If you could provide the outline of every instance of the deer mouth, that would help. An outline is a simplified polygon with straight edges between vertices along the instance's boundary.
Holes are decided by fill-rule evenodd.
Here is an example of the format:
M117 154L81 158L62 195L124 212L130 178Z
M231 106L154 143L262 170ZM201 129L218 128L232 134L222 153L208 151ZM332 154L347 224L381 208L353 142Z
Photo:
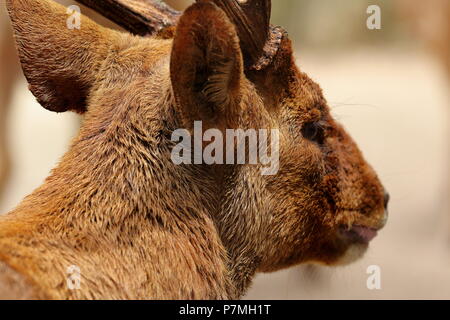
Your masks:
M368 244L377 236L378 230L373 228L361 225L353 225L350 229L347 227L341 227L340 229L340 233L341 237L342 237L350 242L356 243L367 244Z

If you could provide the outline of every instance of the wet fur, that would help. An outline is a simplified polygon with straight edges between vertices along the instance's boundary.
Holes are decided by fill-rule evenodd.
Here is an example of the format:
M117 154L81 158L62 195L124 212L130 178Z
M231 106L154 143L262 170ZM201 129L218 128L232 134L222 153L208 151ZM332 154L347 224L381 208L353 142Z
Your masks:
M282 47L269 69L261 72L245 72L235 28L220 9L204 0L185 11L177 29L175 39L141 38L103 28L83 17L81 30L76 33L65 29L65 9L48 0L7 0L15 32L19 55L31 90L45 108L57 111L71 110L85 114L84 124L69 150L45 182L10 213L0 219L0 260L9 268L0 278L0 284L11 283L10 279L18 277L17 287L10 290L12 297L18 296L14 290L32 291L31 297L55 299L235 299L245 294L256 272L276 270L305 262L337 264L345 258L352 262L367 248L341 239L338 233L339 227L356 223L378 227L384 215L383 189L375 173L365 161L353 141L331 117L319 86L298 70L293 61L290 41L285 37ZM170 159L172 130L179 128L190 128L194 120L203 120L207 127L226 128L279 128L281 133L280 173L271 177L261 176L258 166L175 166ZM301 127L309 121L321 121L326 129L326 142L322 147L301 137ZM82 277L81 290L69 290L66 285L67 268L72 265L80 266ZM360 249L357 255L347 258L355 247ZM194 84L207 89L197 91ZM197 70L206 70L206 78Z

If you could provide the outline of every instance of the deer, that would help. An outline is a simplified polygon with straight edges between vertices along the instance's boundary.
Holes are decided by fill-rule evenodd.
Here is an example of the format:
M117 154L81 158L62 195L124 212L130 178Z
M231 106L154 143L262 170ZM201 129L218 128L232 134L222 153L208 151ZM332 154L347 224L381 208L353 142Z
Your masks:
M257 273L275 271L305 263L316 263L330 266L348 264L361 258L368 249L371 241L386 224L389 196L376 173L345 129L333 118L321 88L296 66L291 42L286 31L270 24L271 0L198 0L181 13L158 1L121 0L79 1L123 27L124 32L107 29L82 16L79 30L66 28L66 9L51 0L6 0L23 71L32 93L43 107L54 112L72 111L83 115L83 122L69 149L44 183L28 196L13 210L0 218L0 291L3 298L14 299L238 299L244 296ZM177 128L192 132L195 121L202 121L203 130L214 129L223 132L228 129L270 129L279 131L279 171L273 175L261 175L261 164L175 164L170 157L175 143L171 136ZM79 269L79 288L68 286L68 270L74 266ZM230 148L237 148L237 140Z

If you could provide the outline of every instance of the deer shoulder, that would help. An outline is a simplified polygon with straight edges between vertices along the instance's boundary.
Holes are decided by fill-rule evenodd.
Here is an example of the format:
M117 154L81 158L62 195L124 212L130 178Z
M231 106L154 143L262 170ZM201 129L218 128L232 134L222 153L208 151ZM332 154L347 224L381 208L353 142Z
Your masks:
M34 287L25 277L24 275L16 271L4 262L0 261L0 300L29 300L39 298Z
M270 25L270 0L199 0L181 15L153 0L139 1L80 1L100 11L113 10L106 15L135 35L108 30L81 16L80 29L69 30L66 25L67 9L49 0L7 0L21 63L31 91L44 108L57 112L72 111L85 114L82 127L67 153L45 182L8 215L10 222L0 221L0 256L20 273L6 268L1 282L13 295L34 296L27 289L25 279L30 279L49 297L60 299L115 299L137 298L205 299L236 298L243 296L257 272L270 272L304 263L315 262L330 265L348 263L361 257L386 221L387 194L376 173L366 161L350 135L334 120L320 87L296 66L291 42L285 32ZM267 161L246 161L246 139L222 139L230 132L267 133L249 140L262 159L270 157L275 169L266 175ZM182 162L173 159L177 133L188 137L179 144L196 140L193 154L183 152ZM216 160L208 163L202 159L208 148L200 140L209 133L221 143L215 150ZM73 290L67 286L67 272L75 270L77 265L81 277L80 290ZM162 25L144 16L148 12L157 12ZM218 154L232 155L225 166ZM176 24L176 32L164 32L167 26ZM235 158L233 153L242 147L243 151ZM203 129L196 133L199 121ZM238 157L246 163L235 163Z

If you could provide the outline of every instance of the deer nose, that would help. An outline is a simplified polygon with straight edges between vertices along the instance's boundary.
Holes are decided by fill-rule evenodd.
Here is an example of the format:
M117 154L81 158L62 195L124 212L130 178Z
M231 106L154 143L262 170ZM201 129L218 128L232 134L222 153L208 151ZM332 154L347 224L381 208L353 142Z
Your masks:
M388 206L388 202L389 204L390 197L389 193L386 192L384 195L384 207L387 212Z

